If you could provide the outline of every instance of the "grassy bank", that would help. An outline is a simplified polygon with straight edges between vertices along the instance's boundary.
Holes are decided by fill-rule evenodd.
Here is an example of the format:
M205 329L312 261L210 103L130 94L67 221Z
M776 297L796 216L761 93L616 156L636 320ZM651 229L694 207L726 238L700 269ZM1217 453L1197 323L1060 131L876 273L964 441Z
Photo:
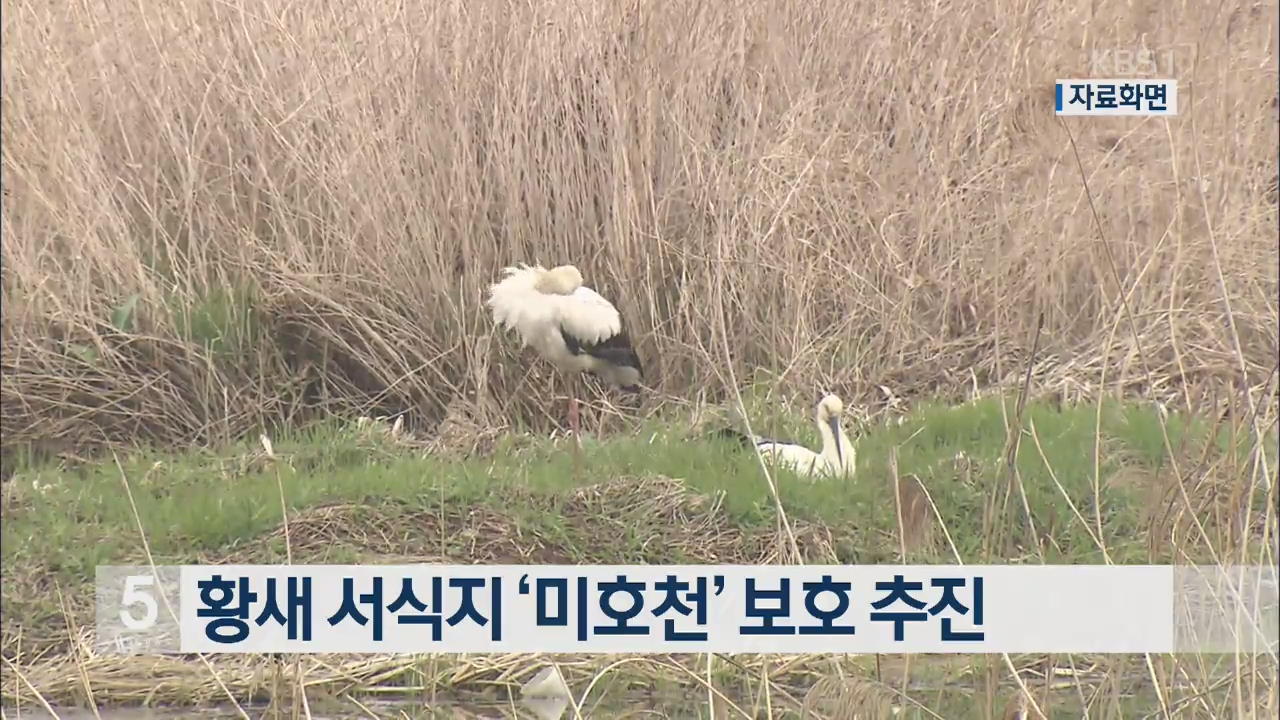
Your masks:
M745 563L789 560L793 542L805 561L855 563L934 562L1131 563L1210 562L1223 555L1263 563L1275 536L1274 498L1252 464L1263 456L1275 482L1275 430L1261 452L1230 426L1176 413L1163 421L1154 409L1117 402L1094 406L1027 405L1013 465L1004 462L1017 400L990 396L953 407L931 406L861 424L856 439L860 474L849 483L808 483L781 470L775 475L790 530L779 530L775 502L754 455L713 432L725 423L714 408L699 408L691 416L638 420L605 439L586 439L577 473L566 440L507 434L476 447L475 436L427 437L392 433L386 424L329 423L292 436L205 451L144 452L78 467L31 466L7 483L3 531L5 654L61 703L85 697L80 673L93 680L97 703L139 702L123 662L75 649L68 627L91 627L93 566L144 561L139 524L156 562L385 562ZM736 703L751 704L763 671L800 705L816 679L836 672L868 687L857 697L907 706L907 717L981 717L984 703L1004 704L1012 692L1007 669L998 658L869 658L725 659L716 687ZM448 658L339 661L303 671L317 702L342 686L355 697L413 698L429 673L432 691L468 702L497 702L486 685L535 672L538 660ZM1159 659L1179 679L1156 681L1140 658L1079 661L1093 669L1072 681L1048 677L1043 699L1069 715L1082 701L1100 716L1157 709L1157 687L1167 703L1205 691L1226 669L1202 667L1188 681L1186 661ZM640 688L671 703L704 702L706 689L679 677L681 665L700 678L696 657L646 660L592 700L645 705ZM147 672L168 679L150 700L181 704L226 701L205 670L176 659L146 659ZM262 681L268 659L216 661L239 703L284 697ZM799 416L747 398L757 429L813 442L816 431ZM1025 682L1065 659L1018 657ZM4 689L7 702L34 697L10 679ZM602 661L585 661L573 671L591 677ZM813 702L840 690L821 686Z

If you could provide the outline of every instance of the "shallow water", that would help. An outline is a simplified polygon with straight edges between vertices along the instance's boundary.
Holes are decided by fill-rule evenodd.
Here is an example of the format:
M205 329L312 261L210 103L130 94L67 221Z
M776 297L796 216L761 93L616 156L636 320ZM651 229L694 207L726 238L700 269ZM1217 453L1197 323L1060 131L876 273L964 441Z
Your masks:
M0 708L0 716L5 720L175 720L190 718L217 720L242 717L233 707L217 706L204 708L152 708L130 707L99 708L97 714L86 709L54 707L56 716L41 708L25 708L20 711L12 707ZM429 708L419 701L407 700L380 700L368 698L360 700L362 705L379 717L415 720L426 720L430 718L447 718L463 720L511 717L509 706L443 702L435 702ZM328 708L318 712L314 707L310 715L311 720L347 720L351 718L370 718L369 714L351 704L339 710ZM268 720L274 717L266 705L248 705L243 708L250 718ZM292 708L284 708L278 717L282 720L290 719ZM525 717L537 717L525 707Z
M231 707L191 708L135 708L131 707L99 708L96 715L93 711L77 708L54 708L56 715L50 715L48 711L41 709L24 709L20 712L15 708L0 708L4 720L176 720L182 718L206 718L213 720L242 717ZM367 701L363 703L377 714L388 717L426 718L430 715L413 712L419 707L411 703ZM353 717L368 717L352 706L350 712L333 714L325 713L311 713L312 720L342 720ZM270 718L266 707L247 706L243 709L252 718ZM290 712L286 710L280 714L281 719L290 717ZM448 711L447 707L437 705L437 709ZM397 710L404 710L407 714L401 715ZM458 717L465 717L472 714L464 713Z
M5 720L96 720L100 718L104 720L172 720L183 717L190 717L194 711L148 709L148 708L99 709L96 716L93 711L74 708L54 708L56 715L51 715L48 711L41 709L24 709L20 711L14 708L0 708ZM206 714L203 716L217 718L225 715L216 713L211 716Z
M96 716L93 711L74 708L55 708L56 715L51 715L43 709L26 709L19 714L17 710L12 708L2 708L4 720L100 720L174 720L185 718L208 718L212 720L221 720L225 718L240 718L240 715L230 708L186 708L164 709L134 708L100 708ZM361 717L357 711L347 715L329 715L311 714L312 720L344 720L348 717ZM244 708L251 718L264 717L262 709ZM290 715L285 712L280 716L287 719ZM391 717L392 713L388 712L386 716Z

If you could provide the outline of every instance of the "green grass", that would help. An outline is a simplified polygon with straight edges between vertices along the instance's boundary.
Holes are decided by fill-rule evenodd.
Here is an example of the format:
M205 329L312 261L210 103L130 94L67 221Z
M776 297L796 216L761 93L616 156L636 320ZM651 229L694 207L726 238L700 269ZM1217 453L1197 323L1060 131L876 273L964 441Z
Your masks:
M356 534L380 522L393 536L380 552L361 542L294 542L295 562L379 562L382 552L467 558L486 525L430 523L436 512L458 518L478 511L499 519L510 544L536 537L555 561L582 563L690 562L688 551L702 542L694 527L679 535L641 504L602 518L600 506L582 506L571 491L604 481L662 476L679 479L694 497L722 495L723 521L738 534L732 542L757 542L775 530L775 505L753 453L713 432L725 423L712 421L692 430L687 418L653 419L601 441L586 438L578 476L567 443L517 435L500 438L492 452L465 460L434 456L347 423L331 422L273 440L276 461L267 462L259 442L181 452L145 450L72 468L25 460L7 486L0 545L7 580L3 587L5 647L20 630L24 649L65 641L65 619L53 585L63 588L82 624L92 623L91 585L96 565L142 561L132 498L157 564L177 564L233 555L248 562L284 562L286 548L280 534L282 490L292 523L322 505L350 505L339 524ZM1196 506L1210 542L1152 545L1152 493L1175 484L1174 464L1198 497L1239 487L1253 450L1248 436L1174 413L1163 424L1152 408L1116 402L1072 408L1031 402L1024 411L1022 437L1011 473L1004 460L1015 401L992 397L957 406L923 405L898 420L850 427L858 453L858 474L852 481L812 483L777 470L780 498L793 527L825 526L836 541L836 560L849 563L900 562L893 477L918 476L934 502L950 541L912 552L911 562L967 562L1127 563L1205 561L1208 546L1222 536L1214 514ZM992 658L969 658L955 669L947 659L931 658L912 671L912 698L949 717L978 717L974 699L988 692L981 677ZM787 414L753 394L747 404L756 432L816 446L818 439L807 412ZM1155 707L1151 697L1112 693L1116 714ZM741 684L746 697L753 681L727 667L724 691ZM1269 469L1277 467L1275 427L1265 442ZM1254 508L1268 519L1265 493L1254 491ZM705 693L667 679L704 706ZM620 679L618 703L628 704L632 685ZM1070 714L1075 691L1057 706ZM909 706L900 717L930 717ZM1145 482L1116 482L1127 473Z
M151 546L156 555L176 561L266 533L281 522L279 481L291 512L323 503L363 503L393 499L420 506L504 504L509 489L522 488L554 498L577 486L617 477L655 474L678 478L700 493L724 492L724 507L735 524L746 527L773 525L773 504L754 454L707 431L692 435L681 423L654 421L603 442L584 441L583 472L575 478L569 448L543 440L520 446L508 439L489 458L443 460L369 441L353 429L329 423L273 442L281 463L252 463L257 444L181 453L140 452L123 460L119 468L110 460L68 471L49 465L21 469L13 480L24 508L3 523L3 559L8 568L38 562L72 579L92 577L94 566L114 562L138 548L135 520L121 479L126 477ZM1008 484L1004 461L1006 411L1012 417L1014 404L991 398L956 407L923 406L895 424L871 427L855 438L859 460L858 476L851 482L810 483L778 470L780 498L791 519L854 527L848 562L886 562L897 549L881 538L896 529L890 460L895 455L899 475L916 474L928 489L963 560L978 562L990 546L992 497ZM1143 497L1105 482L1121 468L1168 469L1168 457L1155 412L1131 405L1104 404L1098 426L1096 407L1059 408L1033 404L1026 408L1024 426L1036 433L1021 442L1016 465L1037 532L1044 536L1040 549L1024 547L1022 552L1051 563L1103 562L1095 535L1101 538L1114 562L1149 562L1141 526ZM753 414L758 431L791 437L816 447L816 432L803 418ZM1173 416L1167 423L1173 447L1199 447L1208 435L1205 424ZM1100 506L1095 513L1094 429L1100 428ZM1005 529L1017 539L1030 530L1016 495L1014 523ZM1101 516L1101 533L1079 521L1077 513L1092 526ZM541 520L553 531L556 517ZM1240 458L1249 450L1240 437ZM949 562L949 551L935 560Z

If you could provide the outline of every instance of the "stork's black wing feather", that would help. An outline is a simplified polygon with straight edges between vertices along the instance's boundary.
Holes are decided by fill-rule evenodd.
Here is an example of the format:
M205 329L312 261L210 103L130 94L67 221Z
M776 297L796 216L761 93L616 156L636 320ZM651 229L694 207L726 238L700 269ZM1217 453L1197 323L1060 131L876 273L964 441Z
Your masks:
M560 332L563 340L570 353L576 355L587 354L616 366L633 368L643 375L643 369L639 358L625 332L620 332L596 343L585 343L565 331L562 327Z
M631 343L629 338L625 332L620 332L598 343L584 348L587 353L611 364L624 367L631 367L643 374L641 362Z
M566 332L562 326L560 330L561 337L571 355L581 355L584 351L582 344L578 341L576 337Z
M750 447L752 443L750 437L744 433L730 428L719 428L715 434L735 441L744 447Z
M752 438L746 434L731 428L721 428L716 431L716 434L736 441L744 447L749 447L753 444L758 445L777 444L789 444L784 441L770 438L756 437L753 442Z

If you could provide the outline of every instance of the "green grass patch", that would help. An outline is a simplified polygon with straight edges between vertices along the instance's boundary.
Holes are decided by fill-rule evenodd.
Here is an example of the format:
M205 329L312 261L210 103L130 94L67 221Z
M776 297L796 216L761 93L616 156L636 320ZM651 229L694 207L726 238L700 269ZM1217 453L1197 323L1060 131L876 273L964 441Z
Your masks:
M526 562L615 563L697 563L709 557L762 557L762 544L776 542L775 504L753 452L714 432L722 423L669 418L651 420L601 440L585 438L578 474L568 443L517 435L500 438L492 452L462 460L439 456L352 423L331 421L273 439L275 460L267 460L259 441L182 452L141 450L120 458L69 468L25 457L6 486L0 544L6 575L3 591L5 648L9 652L19 634L24 652L66 645L65 617L53 587L61 587L79 624L91 624L94 566L141 561L135 507L157 563L178 564L229 556L240 562L285 562L281 493L289 512L294 562L376 563L391 557L443 557L482 561L527 546ZM1143 563L1208 561L1207 548L1190 542L1174 550L1148 541L1153 532L1167 536L1151 501L1176 482L1175 465L1195 497L1228 496L1249 481L1250 439L1176 413L1164 421L1146 406L1114 402L1076 408L1030 403L1021 418L1022 435L1010 468L1007 450L1016 402L994 397L955 406L925 405L900 418L849 429L858 453L858 474L850 481L809 482L781 469L774 471L782 504L797 531L820 526L836 541L835 561L864 564L901 561L893 478L919 477L950 539L908 552L910 562L989 562L1103 563ZM948 717L981 717L976 699L990 692L978 671L993 659L965 658L953 669L946 658L926 658L913 667L910 696ZM807 412L783 413L759 395L750 395L747 410L757 433L817 446L818 434ZM634 686L662 695L662 678L623 675L599 689L598 709L635 705ZM757 672L723 667L718 685L739 698L754 697ZM1111 695L1115 714L1155 707L1145 690ZM701 700L706 693L668 677L674 707ZM680 512L645 496L674 486L663 477L681 481ZM418 672L380 680L383 690L423 683ZM1277 467L1275 428L1266 439L1267 468ZM1272 524L1264 492L1253 491L1255 509ZM1214 512L1198 513L1211 538L1219 536ZM1054 704L1071 715L1076 695L1066 691ZM610 497L603 489L623 484L633 492ZM900 717L932 717L909 704ZM1144 482L1116 482L1128 473ZM1001 705L1010 688L996 692Z
M139 452L116 463L108 461L67 471L51 465L21 468L13 480L21 510L9 510L3 528L3 558L7 567L42 565L72 578L90 578L96 565L115 562L138 547L135 518L122 479L127 477L137 511L155 554L176 561L266 533L281 523L280 484L291 512L326 503L364 503L394 500L421 507L490 505L555 534L559 517L536 517L506 503L511 490L520 489L555 498L575 488L616 477L658 475L681 479L698 494L724 493L724 511L741 527L773 526L774 504L753 453L706 430L690 431L682 422L655 421L603 441L584 441L582 472L575 477L568 445L542 441L501 443L492 456L450 461L376 442L339 423L322 424L273 442L281 463L260 463L257 443L179 453ZM855 438L859 461L858 477L848 482L809 482L778 469L779 493L790 518L849 530L848 562L890 561L898 550L890 538L896 528L892 459L900 476L916 474L928 491L959 554L967 562L1003 560L989 555L993 498L1010 483L1004 456L1014 402L992 397L956 407L922 406L898 422L869 427ZM1102 563L1101 540L1114 562L1149 562L1143 530L1143 497L1133 489L1107 484L1120 469L1137 467L1156 474L1170 464L1155 411L1114 403L1096 407L1062 408L1028 405L1015 465L1031 516L1028 521L1020 496L1004 530L1023 543L1032 527L1044 536L1039 549L1024 546L1019 555L1056 563ZM817 431L802 417L766 414L752 407L756 430L817 446ZM1208 438L1205 424L1174 416L1167 423L1174 448L1201 448ZM949 562L949 548L934 560Z

